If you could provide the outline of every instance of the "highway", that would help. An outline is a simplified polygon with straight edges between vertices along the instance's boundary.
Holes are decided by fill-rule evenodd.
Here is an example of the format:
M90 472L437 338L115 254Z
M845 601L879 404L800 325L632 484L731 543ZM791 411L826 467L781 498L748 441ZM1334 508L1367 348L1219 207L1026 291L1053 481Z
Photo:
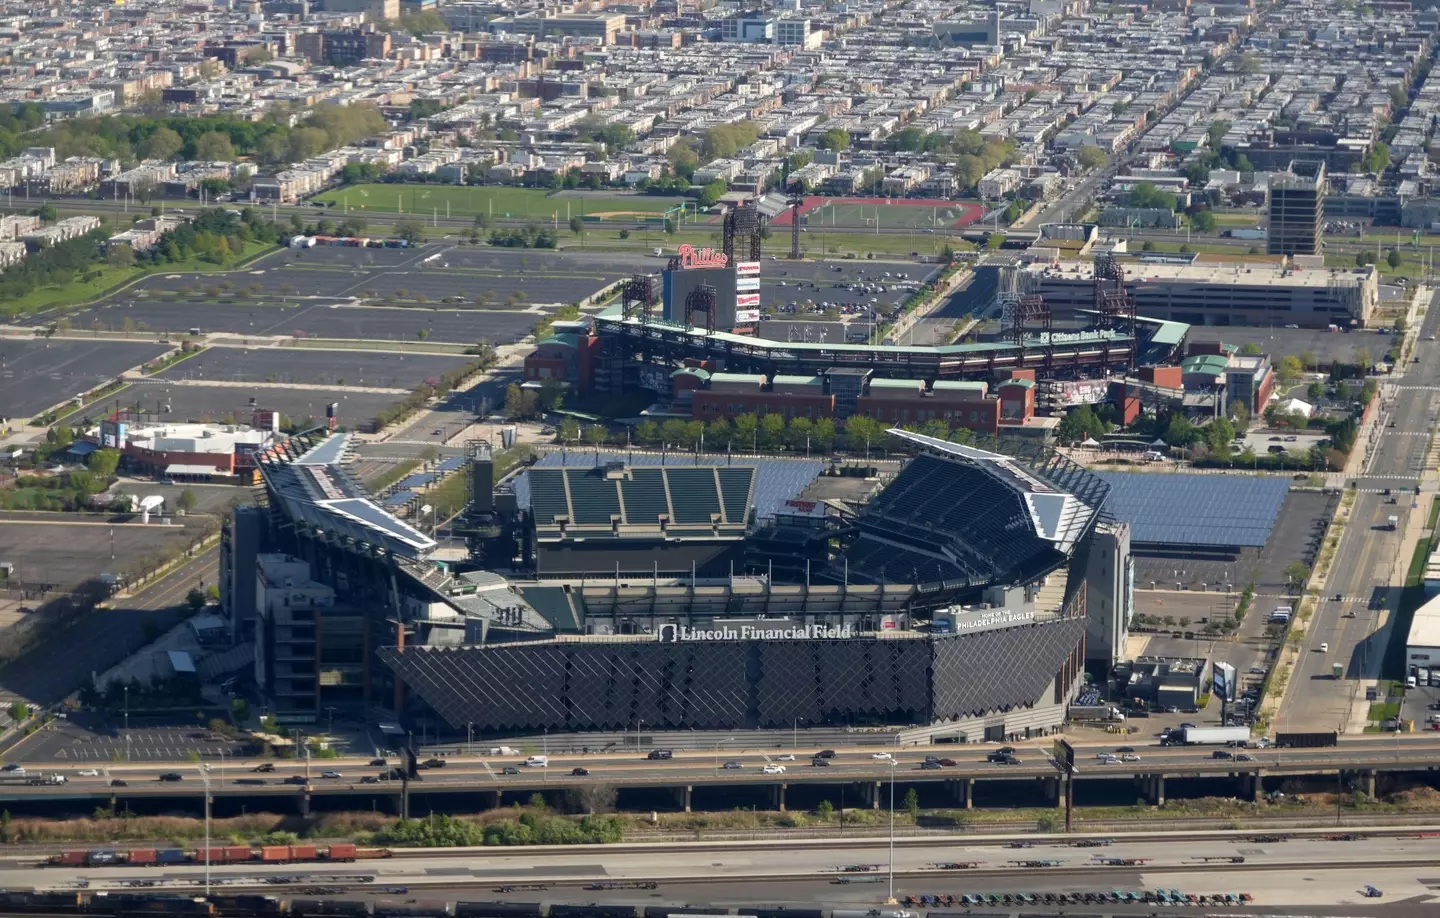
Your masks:
M211 883L216 885L253 886L272 878L296 877L296 882L358 888L405 885L411 893L436 896L443 890L466 889L513 901L578 899L587 883L657 882L656 898L765 904L797 900L798 884L810 884L810 901L885 900L893 854L896 898L938 892L1177 888L1187 892L1249 892L1257 905L1334 904L1359 901L1364 883L1385 884L1390 899L1427 893L1440 856L1434 845L1408 832L1339 840L1313 835L1258 837L1244 832L1010 842L998 837L898 839L893 849L885 837L848 840L613 845L604 848L454 849L399 851L392 858L333 865L211 865ZM114 888L139 877L169 888L194 888L204 883L204 864L147 868L119 866L87 868L40 867L31 854L0 861L0 887L54 887L84 879L92 890ZM645 898L634 891L619 896L632 901ZM693 891L703 886L714 890L702 898Z
M676 753L671 760L650 760L633 753L551 754L548 767L525 766L525 756L454 756L441 768L422 769L410 792L523 792L599 785L677 787L687 786L882 783L894 776L898 783L967 779L990 780L1053 778L1060 773L1048 756L1049 745L1021 743L1014 746L1020 765L991 764L983 757L996 746L905 747L884 758L872 748L837 750L830 766L810 765L811 748L798 752L725 749ZM304 792L302 777L308 774L310 795L395 794L401 782L377 780L389 768L373 767L365 757L321 760L269 762L274 771L255 772L259 760L168 763L84 763L53 767L40 763L25 763L29 774L61 774L68 779L64 787L25 785L22 779L0 780L0 799L21 799L39 796L191 796L201 793L207 778L215 795L291 796ZM1214 758L1215 747L1162 747L1131 740L1138 761L1105 764L1096 757L1118 747L1103 745L1077 747L1078 780L1126 780L1138 775L1213 776L1256 773L1285 774L1383 769L1425 770L1440 759L1440 739L1423 736L1384 736L1349 741L1338 747L1314 749L1245 749L1250 761ZM922 764L927 756L952 757L955 764L927 770ZM159 780L166 772L182 775L179 781Z
M1440 329L1440 310L1433 296L1418 335L1415 356L1420 358L1382 388L1382 413L1375 442L1339 544L1337 555L1317 611L1302 645L1303 650L1275 722L1278 731L1356 730L1355 705L1364 706L1359 680L1377 680L1390 634L1388 619L1398 604L1410 555L1401 551L1402 535L1413 514L1428 513L1430 494L1422 495L1417 504L1414 487L1426 470L1426 458L1440 414L1440 388L1433 383L1440 375L1440 345L1428 339ZM1336 681L1330 676L1333 662L1344 665L1346 678ZM1397 531L1388 531L1385 522L1391 514L1401 518ZM1423 721L1423 711L1407 713ZM1256 601L1261 615L1270 609ZM1381 492L1388 487L1395 492L1388 498ZM1329 653L1320 652L1321 643L1329 644Z

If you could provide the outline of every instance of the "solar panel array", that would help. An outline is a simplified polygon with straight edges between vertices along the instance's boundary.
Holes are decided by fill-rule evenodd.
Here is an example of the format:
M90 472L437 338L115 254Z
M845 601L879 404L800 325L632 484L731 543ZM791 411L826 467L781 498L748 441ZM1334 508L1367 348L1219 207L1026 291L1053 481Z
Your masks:
M715 467L752 467L756 469L754 501L754 519L758 521L770 517L783 508L786 501L797 496L824 471L824 463L817 460L791 459L758 459L746 457L702 456L674 453L566 451L547 453L535 464L534 468L589 468L613 462L621 462L631 466L663 466L672 468ZM529 508L531 501L531 488L527 472L516 479L514 489L519 506Z
M409 476L397 483L397 488L404 489L414 489L423 487L437 480L439 476L434 473L417 473Z
M459 469L465 465L466 461L466 457L452 457L444 460L435 467L435 471L442 474Z
M1131 524L1134 543L1232 547L1259 547L1265 545L1290 487L1289 479L1277 477L1102 472L1097 474L1111 486L1106 509L1117 519Z
M393 493L386 497L383 501L383 505L387 507L400 507L409 503L413 499L418 496L415 492L408 490L401 490Z

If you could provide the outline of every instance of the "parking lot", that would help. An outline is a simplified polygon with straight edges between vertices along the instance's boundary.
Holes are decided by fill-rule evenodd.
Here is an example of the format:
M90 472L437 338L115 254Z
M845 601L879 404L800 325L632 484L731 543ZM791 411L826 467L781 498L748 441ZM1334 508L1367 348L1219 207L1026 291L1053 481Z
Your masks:
M470 359L460 355L447 356L383 352L366 350L327 350L321 349L216 347L181 362L157 375L161 380L182 380L289 383L305 385L329 385L410 390L428 378L438 378L446 372L463 368Z
M277 410L297 422L307 418L323 422L326 404L338 403L339 425L352 430L370 421L379 411L400 399L401 395L381 392L358 392L332 386L300 389L289 388L283 385L221 386L167 384L165 380L151 379L131 385L117 395L116 400L122 407L139 405L142 411L162 421L206 421L223 422L227 417L238 421L249 419L256 407Z
M1276 327L1225 326L1206 326L1196 325L1191 327L1186 339L1193 343L1221 342L1242 347L1253 342L1277 364L1282 356L1313 353L1323 370L1336 362L1346 363L1355 361L1358 349L1368 350L1371 361L1379 361L1392 344L1391 336L1370 330L1344 332Z
M55 519L37 519L25 513L7 512L0 515L0 558L15 565L8 584L29 598L40 599L42 588L65 591L85 580L106 572L119 574L136 567L142 560L166 553L170 549L193 541L202 521L197 517L177 518L171 526L162 525L152 517L152 523L143 525L127 516L118 519L104 514L70 515ZM157 486L144 493L161 493L172 501L184 489Z
M129 369L156 357L169 349L166 345L101 341L39 339L0 339L0 417L27 418L71 397L87 391Z
M54 762L101 767L126 762L167 761L182 762L195 756L218 763L222 755L227 758L242 758L247 752L246 744L221 739L211 740L208 730L197 726L145 725L149 718L132 714L128 731L123 726L123 716L103 720L94 715L76 714L68 721L57 721L50 727L34 734L7 753L7 761L27 763Z
M507 308L372 307L324 302L228 304L214 303L171 302L141 299L88 308L70 317L74 327L87 327L98 322L103 329L117 331L130 328L177 335L198 327L202 332L262 336L291 336L416 342L422 329L429 341L471 344L481 340L507 344L527 334L541 315L526 308Z

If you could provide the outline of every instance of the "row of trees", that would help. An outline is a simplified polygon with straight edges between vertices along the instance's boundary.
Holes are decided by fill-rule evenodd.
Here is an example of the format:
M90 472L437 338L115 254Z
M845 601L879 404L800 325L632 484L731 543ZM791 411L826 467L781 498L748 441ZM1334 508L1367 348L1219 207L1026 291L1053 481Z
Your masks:
M303 112L279 102L259 122L222 115L202 117L119 115L63 121L42 132L23 136L19 132L37 127L23 105L20 112L0 113L0 151L9 156L22 147L35 145L54 146L59 158L75 155L113 157L129 163L144 159L230 161L242 156L269 167L292 163L381 132L388 126L376 107L366 104L344 106L325 103Z

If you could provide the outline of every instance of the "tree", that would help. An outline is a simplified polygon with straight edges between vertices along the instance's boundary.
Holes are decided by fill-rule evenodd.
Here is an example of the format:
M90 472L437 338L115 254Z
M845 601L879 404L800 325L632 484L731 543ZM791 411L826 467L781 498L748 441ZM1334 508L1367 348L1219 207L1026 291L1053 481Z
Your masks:
M1310 384L1307 388L1307 397L1313 402L1317 402L1325 396L1325 387L1322 382L1316 381Z
M1276 368L1278 377L1284 385L1294 385L1303 376L1303 366L1298 357L1291 355L1283 356Z
M819 140L818 146L822 149L837 151L843 151L850 147L851 139L848 131L839 128L826 131Z
M582 219L578 216L572 216L568 222L568 227L573 234L579 236L582 232L584 228Z
M636 138L633 129L626 125L618 122L609 124L602 128L600 132L600 138L609 150L618 150L629 146L634 143Z
M1257 342L1247 342L1241 349L1240 353L1245 356L1258 356L1264 353L1263 349Z
M211 131L200 135L195 141L195 156L197 160L212 162L233 161L236 156L229 135L216 131Z
M1397 249L1391 248L1386 255L1386 263L1392 270L1397 269L1402 266L1403 261L1402 257Z
M1077 162L1083 169L1090 170L1102 166L1107 162L1108 158L1104 151L1094 145L1085 145L1077 152Z
M114 267L123 268L133 267L136 262L134 251L130 246L118 243L109 245L106 252L106 262Z
M115 474L121 455L119 449L106 448L92 452L85 463L98 480L107 480Z
M186 598L186 603L189 609L193 612L198 612L205 606L207 601L204 593L200 590L192 587L188 592Z
M29 719L30 713L27 703L18 701L9 705L8 713L12 721L19 723Z
M542 411L557 411L562 407L566 392L565 384L558 379L550 378L542 382L537 395L537 406Z
M481 213L474 216L473 225L476 229L483 230L487 230L491 228L493 224L493 219L486 213Z
M184 140L177 132L168 127L161 126L141 143L140 151L143 159L168 160L176 156L184 146Z
M580 439L580 428L578 423L575 419L567 417L563 419L558 428L558 436L561 442L574 442Z
M506 387L504 413L507 418L520 418L523 414L523 393L519 384L513 383Z
M1242 399L1236 399L1231 401L1228 407L1228 412L1230 416L1242 431L1247 426L1251 414L1249 406Z
M411 245L419 245L423 240L423 226L417 219L407 218L399 221L395 224L394 229L396 236Z
M1285 568L1284 573L1288 585L1293 589L1300 588L1308 579L1312 570L1302 562L1296 561L1290 564Z
M903 805L913 823L918 820L919 808L918 794L915 788L911 787L906 792L903 799Z
M1228 418L1220 417L1212 421L1204 430L1204 435L1206 444L1213 454L1229 455L1229 445L1235 436L1235 428Z
M53 204L46 203L40 206L36 211L36 215L44 222L50 223L56 221L58 217L57 210Z
M884 436L884 426L878 421L863 415L854 415L845 422L845 432L847 440L851 449L863 448L868 452L871 446Z
M783 445L786 422L784 416L777 413L768 413L760 418L760 440L763 446L774 449Z
M734 419L734 434L738 445L743 448L747 446L753 449L758 445L758 417L751 413L742 413Z
M1215 231L1217 224L1215 216L1208 210L1201 210L1191 215L1190 220L1192 228L1198 232L1209 233Z
M910 127L896 133L889 138L889 144L895 150L905 152L916 152L924 150L926 134L922 129Z
M817 451L828 452L833 449L836 433L835 422L830 418L820 418L815 422L812 434L812 445Z
M185 488L181 493L177 499L177 504L178 508L188 512L195 508L197 501L195 494L191 489Z
M1154 208L1173 212L1177 205L1176 195L1161 191L1153 182L1143 181L1136 184L1131 190L1129 196L1129 206L1133 208Z
M603 425L599 424L594 424L586 427L583 433L585 441L592 446L598 446L604 443L607 438L608 434L607 428Z
M664 221L664 232L667 236L672 235L676 232L676 224L674 218L666 218Z

